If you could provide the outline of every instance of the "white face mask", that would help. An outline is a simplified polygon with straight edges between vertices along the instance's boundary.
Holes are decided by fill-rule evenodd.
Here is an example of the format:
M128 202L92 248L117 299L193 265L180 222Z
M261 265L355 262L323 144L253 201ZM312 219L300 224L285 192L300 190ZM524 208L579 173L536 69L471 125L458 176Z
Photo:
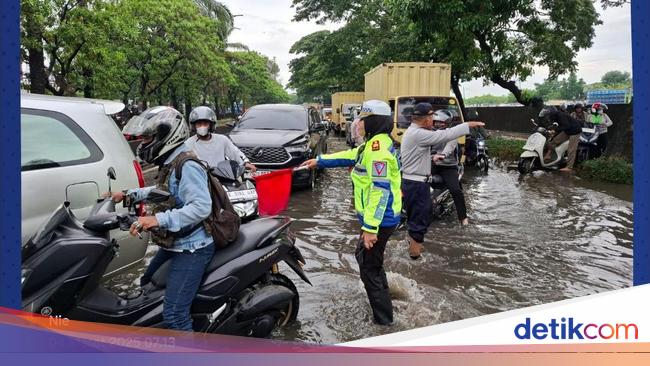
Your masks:
M199 127L201 128L197 128L197 135L202 136L207 136L209 132L209 127Z

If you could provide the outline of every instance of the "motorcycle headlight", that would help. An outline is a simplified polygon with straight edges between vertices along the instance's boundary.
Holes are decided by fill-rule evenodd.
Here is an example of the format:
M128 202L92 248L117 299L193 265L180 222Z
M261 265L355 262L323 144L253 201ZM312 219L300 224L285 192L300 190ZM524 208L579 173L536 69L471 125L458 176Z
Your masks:
M29 277L31 275L32 271L33 270L23 268L21 271L21 287Z
M479 147L483 147L485 146L485 142L483 141L479 141L478 144Z

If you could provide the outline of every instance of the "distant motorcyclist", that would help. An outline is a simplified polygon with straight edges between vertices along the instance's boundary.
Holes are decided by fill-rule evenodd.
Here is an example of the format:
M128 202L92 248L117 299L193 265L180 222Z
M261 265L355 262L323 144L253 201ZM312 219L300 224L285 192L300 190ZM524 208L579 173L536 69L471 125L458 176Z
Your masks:
M544 108L539 114L539 118L544 121L555 124L548 128L554 130L555 134L552 139L548 142L548 150L544 157L545 161L550 160L552 152L563 143L569 140L567 166L559 170L565 172L572 172L576 157L579 141L579 137L582 131L582 122L575 119L565 112L560 111L553 107L549 106Z
M199 158L207 163L209 167L216 167L217 164L227 159L242 164L253 172L257 169L248 159L233 143L227 136L213 133L217 120L216 115L212 109L206 106L200 106L193 109L189 116L189 122L192 128L197 133L186 140L185 145L191 150L195 152Z
M431 173L433 175L437 174L441 176L453 199L459 222L464 226L469 224L466 209L466 205L464 195L460 185L458 168L459 164L458 157L458 140L455 139L445 143L443 142L431 146L431 150L437 152L433 157L433 165ZM443 116L444 110L440 110L434 118L434 128L437 130L444 130L449 127L453 119L452 115ZM477 128L484 128L480 126Z
M609 116L606 114L607 108L606 104L597 102L591 106L590 112L592 112L588 114L588 122L592 123L599 132L597 143L599 151L600 149L601 154L605 152L608 142L607 134L608 130L608 127L612 127L613 123Z
M573 118L577 120L586 122L588 118L588 114L584 111L584 106L582 103L578 103L574 105L574 110L575 111L570 114Z
M429 198L432 172L431 147L440 144L444 144L470 133L470 128L485 126L483 122L468 122L445 130L433 131L434 120L448 121L452 114L446 110L438 110L434 112L431 103L417 103L412 112L412 122L402 137L401 150L402 178L402 189L407 216L409 254L412 259L418 259L423 248L424 237L429 227L432 215L432 203Z

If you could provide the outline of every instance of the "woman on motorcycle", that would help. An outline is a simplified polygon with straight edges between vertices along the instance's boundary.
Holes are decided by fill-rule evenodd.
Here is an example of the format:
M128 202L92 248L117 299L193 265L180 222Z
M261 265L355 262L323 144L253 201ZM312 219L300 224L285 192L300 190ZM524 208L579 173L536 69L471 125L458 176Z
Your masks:
M460 184L458 166L459 168L458 151L458 140L453 140L446 143L440 143L431 147L431 151L434 152L432 170L431 175L439 174L442 177L452 196L457 213L459 222L464 226L469 224L466 209L466 205L463 191ZM434 129L441 130L449 127L454 117L450 114L436 113L434 119Z
M599 130L599 134L597 144L601 154L605 152L608 142L607 136L608 128L612 126L613 122L606 113L607 107L604 103L597 102L592 105L591 109L591 113L589 115L589 122L595 125L595 127Z

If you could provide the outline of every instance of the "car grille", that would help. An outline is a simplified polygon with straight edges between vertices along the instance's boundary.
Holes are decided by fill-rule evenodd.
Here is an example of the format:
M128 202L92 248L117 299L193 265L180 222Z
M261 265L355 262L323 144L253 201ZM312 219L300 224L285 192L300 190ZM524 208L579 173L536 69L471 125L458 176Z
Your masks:
M287 152L283 147L262 147L262 156L253 156L254 147L241 147L240 149L247 157L253 164L282 164L287 162L290 160L290 156Z

